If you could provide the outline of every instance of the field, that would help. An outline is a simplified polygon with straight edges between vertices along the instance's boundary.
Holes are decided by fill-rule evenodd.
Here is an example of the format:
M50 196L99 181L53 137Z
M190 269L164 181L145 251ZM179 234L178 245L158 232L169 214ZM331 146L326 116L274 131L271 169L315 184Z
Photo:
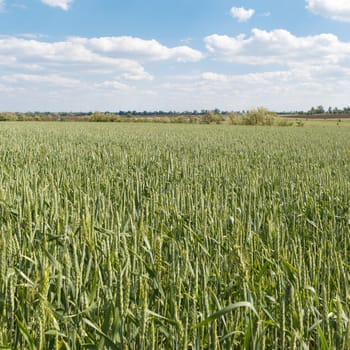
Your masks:
M325 119L307 118L303 117L305 118L287 118L295 125L299 125L297 124L301 123L306 127L316 126L319 127L333 127L337 126L338 127L349 128L350 126L350 117L348 118L336 119Z
M258 127L219 125L190 125L3 122L0 128L0 349L285 349L350 349L350 148L349 125L315 125L308 127Z

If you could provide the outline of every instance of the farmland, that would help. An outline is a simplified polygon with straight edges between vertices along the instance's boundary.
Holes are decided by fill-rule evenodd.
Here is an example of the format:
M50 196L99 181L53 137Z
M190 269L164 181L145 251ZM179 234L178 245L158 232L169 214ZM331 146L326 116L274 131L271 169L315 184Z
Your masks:
M3 122L0 129L0 348L9 349L331 349L350 349L350 140L348 123L327 125L314 123L309 127L266 127L219 125L128 124Z

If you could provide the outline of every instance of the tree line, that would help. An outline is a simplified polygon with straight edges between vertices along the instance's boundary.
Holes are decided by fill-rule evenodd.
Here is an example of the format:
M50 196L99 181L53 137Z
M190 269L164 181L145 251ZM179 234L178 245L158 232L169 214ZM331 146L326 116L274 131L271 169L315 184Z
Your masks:
M320 105L316 107L312 107L305 113L309 115L322 114L350 114L350 107L345 107L341 109L336 107L333 107L331 106L326 109L321 105Z
M238 112L233 112L221 111L217 109L209 111L206 110L189 112L164 112L160 111L156 112L124 112L120 111L116 113L108 112L69 113L31 112L24 113L8 112L0 113L0 121L76 121L99 122L144 122L167 123L207 124L223 124L221 123L236 125L276 125L285 126L292 125L292 122L281 118L275 113L263 107L259 107L248 111Z
M326 110L322 105L312 108L307 111L302 111L275 113L263 107L246 111L230 112L217 109L212 110L188 111L179 112L173 111L124 111L112 112L108 111L102 112L99 111L93 112L0 112L0 121L80 121L103 122L152 122L175 123L198 123L207 124L227 122L233 124L244 124L248 125L265 124L283 124L283 117L329 115L350 115L350 107L345 107L341 109L334 107L330 107Z

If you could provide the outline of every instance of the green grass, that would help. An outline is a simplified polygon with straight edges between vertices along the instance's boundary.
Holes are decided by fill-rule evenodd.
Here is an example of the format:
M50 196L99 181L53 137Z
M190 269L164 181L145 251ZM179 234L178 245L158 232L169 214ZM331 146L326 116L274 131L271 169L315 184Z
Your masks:
M298 122L300 122L306 127L314 127L312 126L323 127L331 128L335 127L342 128L350 127L350 118L336 119L315 119L304 117L305 118L286 119L291 121L296 127L298 124Z
M350 182L350 139L347 127L325 127L300 128L186 125L62 123L23 123L0 123L0 348L11 349L346 349L350 349Z

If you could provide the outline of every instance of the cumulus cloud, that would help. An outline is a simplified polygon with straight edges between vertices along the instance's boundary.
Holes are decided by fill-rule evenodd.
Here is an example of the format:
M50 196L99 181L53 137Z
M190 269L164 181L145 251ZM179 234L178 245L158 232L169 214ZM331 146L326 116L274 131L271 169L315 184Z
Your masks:
M40 0L45 4L54 7L58 7L65 11L67 11L68 10L70 5L74 0Z
M211 109L218 106L222 109L232 110L247 109L255 106L264 105L277 110L292 110L307 109L314 105L342 105L346 99L346 92L350 85L350 63L348 59L350 52L350 42L341 41L335 34L324 34L309 36L296 36L285 30L278 30L268 31L253 29L250 35L240 35L233 37L215 34L209 36L204 39L210 57L218 62L223 61L245 65L248 72L243 74L225 74L222 70L218 71L213 70L200 73L196 76L188 77L183 77L163 85L163 88L176 98L184 101L192 89L196 91L197 104L202 108Z
M114 81L106 81L99 83L95 83L95 87L99 88L103 88L117 90L126 90L130 88L129 85L120 82L116 80L112 80Z
M147 65L154 67L153 63L166 61L172 63L174 68L175 62L194 62L205 57L202 53L187 46L168 47L155 40L144 40L139 38L129 37L83 38L70 38L60 41L51 41L39 35L4 36L0 37L0 80L1 90L0 103L8 109L19 109L17 100L21 101L21 109L38 109L63 110L65 102L68 109L89 110L108 108L130 108L131 104L136 109L138 105L137 98L144 102L150 103L156 93L149 95L149 84L156 77L147 70ZM141 103L139 109L153 109ZM154 100L152 107L157 108Z
M2 36L0 40L0 66L10 66L25 70L38 70L49 71L56 70L87 74L94 73L107 74L120 73L123 79L136 81L145 80L152 80L153 76L145 70L143 63L150 61L159 61L168 60L176 62L192 62L197 61L203 57L202 53L187 46L181 46L169 48L154 40L144 40L139 38L127 37L85 38L70 38L64 41L50 42L37 39L31 39L20 37L11 37Z
M350 2L347 0L306 0L306 5L307 9L316 14L333 19L334 20L341 21L350 22Z
M29 74L15 74L11 75L0 76L0 81L8 83L34 83L54 85L69 87L78 86L81 82L77 79L73 79L69 78L56 74L50 74L45 76L41 75Z
M243 35L232 37L216 34L208 36L204 39L206 47L211 54L217 59L232 62L256 65L263 65L272 64L288 66L310 64L334 64L347 61L350 54L350 42L341 42L335 34L323 34L311 36L298 37L283 29L268 31L257 29L253 29L250 38Z
M181 46L170 48L165 46L154 40L145 40L140 38L128 36L121 36L119 37L110 37L90 38L92 39L76 37L71 38L72 42L80 44L93 51L110 56L137 57L140 59L153 61L170 60L174 60L180 62L197 62L203 58L203 54L199 51L193 49L187 46Z
M139 81L144 80L153 80L154 78L152 75L147 72L143 71L143 72L123 73L121 77L125 80Z
M4 11L5 7L5 0L0 0L0 13Z
M260 86L266 84L271 84L275 81L280 83L283 82L287 82L296 81L300 79L307 80L309 76L304 70L292 69L291 70L279 71L272 71L256 73L236 74L236 75L213 73L215 72L205 72L201 74L201 78L206 81L224 83L228 83L240 85L242 84Z
M228 110L241 110L263 105L275 110L294 110L307 109L314 105L324 104L324 106L335 105L341 106L346 100L347 89L350 88L350 68L333 65L316 65L311 67L307 66L289 67L285 69L260 72L253 72L242 74L225 74L213 71L207 71L194 75L172 77L160 87L165 91L169 101L181 101L188 108L213 109L217 107ZM190 92L196 91L195 96Z
M254 9L246 9L242 7L232 7L230 11L231 15L240 22L245 22L247 21L254 15L255 11Z
M136 74L144 74L144 67L135 60L101 55L90 50L80 44L69 41L53 42L47 42L14 37L4 37L0 39L0 57L5 57L4 61L0 60L0 65L7 65L12 63L18 69L27 69L31 66L40 69L49 71L54 69L64 71L78 71L86 73L90 71L125 72Z

